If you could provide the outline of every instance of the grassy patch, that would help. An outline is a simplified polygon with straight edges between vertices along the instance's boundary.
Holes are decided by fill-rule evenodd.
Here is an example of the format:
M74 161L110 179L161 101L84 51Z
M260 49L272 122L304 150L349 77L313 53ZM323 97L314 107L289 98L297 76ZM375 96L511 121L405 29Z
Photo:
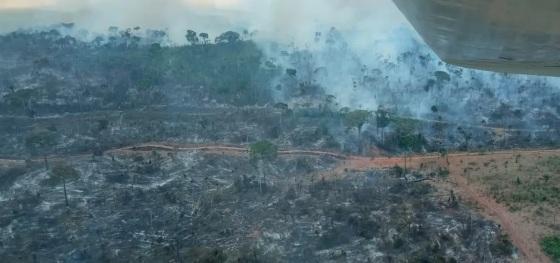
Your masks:
M560 157L556 156L552 157L550 157L543 161L539 162L540 167L541 166L544 166L550 169L551 171L556 172L560 172Z
M483 172L485 175L481 177L480 181L485 184L490 194L499 202L504 203L512 208L516 207L520 208L532 205L553 204L560 202L560 157L555 156L536 161L532 161L529 166L521 166L521 163L517 166L508 167L507 162L504 164L500 163L494 168L490 165L486 166Z

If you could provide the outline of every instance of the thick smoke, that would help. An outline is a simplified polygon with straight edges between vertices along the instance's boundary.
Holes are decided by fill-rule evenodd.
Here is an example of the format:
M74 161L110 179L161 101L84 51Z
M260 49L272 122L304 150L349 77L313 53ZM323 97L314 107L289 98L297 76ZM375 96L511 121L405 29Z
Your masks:
M558 116L559 109L553 99L560 91L560 83L559 78L497 73L461 68L446 64L406 25L389 30L380 38L363 33L362 34L351 31L340 31L333 28L322 32L315 37L313 43L302 48L297 46L274 47L266 49L274 62L285 68L294 68L297 72L296 80L290 83L290 77L278 78L279 101L285 99L286 90L301 84L321 87L327 97L331 95L335 97L339 108L375 110L383 107L400 116L429 120L437 120L441 117L445 121L466 125L480 125L487 122L505 109L519 110L518 119L523 121L515 126L536 130L547 129L541 125L527 120L537 120L543 116Z

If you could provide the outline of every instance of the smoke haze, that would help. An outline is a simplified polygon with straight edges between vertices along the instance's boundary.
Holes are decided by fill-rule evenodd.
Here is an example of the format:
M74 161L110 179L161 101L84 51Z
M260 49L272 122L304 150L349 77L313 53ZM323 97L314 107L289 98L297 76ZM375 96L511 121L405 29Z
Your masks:
M174 42L182 43L185 29L190 28L215 34L228 30L245 29L259 32L258 37L284 42L306 43L314 33L322 28L335 27L342 31L357 33L365 33L372 38L381 38L393 29L402 26L408 26L404 18L390 0L355 0L351 1L337 0L326 1L318 0L299 1L295 0L157 0L126 0L122 1L100 0L1 0L0 5L0 30L5 32L23 28L48 25L61 22L76 22L78 27L98 32L104 32L109 26L130 27L137 26L162 29L168 29Z
M79 0L1 0L0 5L0 31L6 32L21 28L49 25L62 22L75 22L77 27L100 33L106 32L109 26L130 27L138 26L155 29L166 29L174 43L185 44L185 30L190 29L209 33L211 38L227 30L246 30L257 33L255 38L267 55L284 68L296 68L300 82L308 81L321 86L328 94L336 96L339 105L354 108L374 109L383 105L396 105L416 116L422 116L430 113L430 106L448 103L456 108L455 119L479 120L485 116L475 116L476 105L469 105L473 101L482 101L486 98L471 98L470 90L489 87L496 96L488 99L487 105L498 106L503 102L516 106L524 103L531 94L515 94L524 87L537 85L556 91L559 84L556 78L525 76L515 76L457 68L442 63L418 36L391 0L230 0L121 0ZM280 54L287 50L293 53L305 50L312 54L304 65ZM452 73L452 81L437 87L431 87L437 71ZM325 39L332 27L336 28L338 47L325 45ZM284 44L275 50L269 46L270 41ZM323 32L322 39L318 42L314 37L316 32ZM466 114L468 106L472 108L472 114Z

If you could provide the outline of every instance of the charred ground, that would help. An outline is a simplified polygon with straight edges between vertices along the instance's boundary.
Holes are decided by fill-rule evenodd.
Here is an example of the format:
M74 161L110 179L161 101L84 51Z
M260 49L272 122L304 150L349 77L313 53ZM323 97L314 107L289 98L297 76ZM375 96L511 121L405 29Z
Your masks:
M405 260L417 262L454 262L477 261L510 262L514 249L501 232L498 226L483 219L455 200L443 201L426 183L406 183L394 169L363 172L348 171L335 178L328 177L338 160L317 157L289 156L267 161L253 161L246 156L233 156L218 154L190 152L158 152L154 151L112 155L93 159L67 159L66 165L73 167L80 176L67 180L69 206L65 206L62 184L43 168L41 162L22 168L24 173L2 195L2 258L12 262L49 262L59 260L71 262L312 262L399 262Z

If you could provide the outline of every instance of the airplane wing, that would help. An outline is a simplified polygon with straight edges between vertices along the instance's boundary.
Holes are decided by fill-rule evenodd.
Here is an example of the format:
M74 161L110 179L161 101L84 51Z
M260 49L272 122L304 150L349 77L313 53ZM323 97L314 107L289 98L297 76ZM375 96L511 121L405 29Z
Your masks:
M445 62L465 67L501 72L542 75L560 76L560 0L393 0L397 6L427 43Z

